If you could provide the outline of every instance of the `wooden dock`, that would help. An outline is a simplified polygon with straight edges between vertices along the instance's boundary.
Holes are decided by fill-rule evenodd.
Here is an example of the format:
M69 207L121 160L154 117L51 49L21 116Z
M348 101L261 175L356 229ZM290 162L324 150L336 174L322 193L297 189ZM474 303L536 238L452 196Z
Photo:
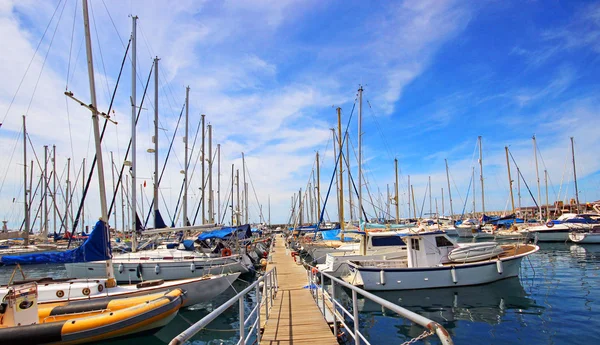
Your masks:
M337 340L313 299L309 289L304 288L307 284L307 274L303 266L295 263L288 251L287 255L283 236L277 236L271 261L267 267L267 271L277 266L277 274L279 289L271 310L267 322L263 324L264 330L261 340L261 344L278 345L309 344L338 345ZM265 320L264 315L261 315L261 320Z

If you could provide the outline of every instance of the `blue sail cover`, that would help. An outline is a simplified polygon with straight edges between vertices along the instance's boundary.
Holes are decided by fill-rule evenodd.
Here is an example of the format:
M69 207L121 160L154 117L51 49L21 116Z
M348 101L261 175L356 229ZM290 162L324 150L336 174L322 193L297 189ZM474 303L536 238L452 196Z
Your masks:
M249 224L236 227L225 227L221 229L211 231L203 232L198 236L198 240L217 239L225 240L229 238L232 234L237 233L238 238L243 239L252 237L251 229Z
M111 258L111 248L105 225L102 221L98 221L95 225L89 237L80 247L61 252L51 252L35 253L23 255L3 256L0 258L0 262L5 265L22 264L20 265L33 264L56 263L71 263L95 261L103 261Z
M342 230L338 229L334 229L336 230L322 230L321 232L324 240L341 240L340 231ZM354 242L355 240L354 238L348 237L344 237L344 242ZM353 231L345 231L346 234L352 233L365 234L365 232Z

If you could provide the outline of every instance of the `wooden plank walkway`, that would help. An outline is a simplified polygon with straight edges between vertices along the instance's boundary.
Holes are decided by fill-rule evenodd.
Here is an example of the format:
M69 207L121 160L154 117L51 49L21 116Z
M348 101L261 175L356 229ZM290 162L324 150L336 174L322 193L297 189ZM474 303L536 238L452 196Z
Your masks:
M338 345L337 340L317 306L309 290L304 288L307 284L307 278L306 271L302 265L297 265L290 255L286 253L284 238L279 235L276 239L272 260L267 267L267 271L276 266L279 286L279 291L273 303L269 319L264 325L264 330L261 340L261 344L277 345L308 344ZM260 319L265 320L263 312Z

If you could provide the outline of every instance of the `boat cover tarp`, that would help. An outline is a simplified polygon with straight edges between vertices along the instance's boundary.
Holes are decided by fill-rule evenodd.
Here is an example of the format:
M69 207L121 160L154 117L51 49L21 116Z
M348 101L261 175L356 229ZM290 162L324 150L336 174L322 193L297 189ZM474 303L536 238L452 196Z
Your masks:
M321 232L324 240L341 240L340 233L341 231L338 229L334 230L322 230ZM355 239L351 237L344 237L344 242L351 242L355 241ZM352 231L345 231L346 234L353 233L365 234L364 232Z
M0 262L6 265L21 264L21 265L32 264L57 263L73 263L95 261L103 261L111 258L111 250L110 243L104 222L98 221L87 240L80 246L76 248L60 252L46 252L21 255L10 255L1 257Z
M216 230L209 231L201 233L198 237L198 240L219 239L223 240L227 239L235 233L237 233L238 238L243 239L252 237L251 229L249 224L236 227L226 227Z

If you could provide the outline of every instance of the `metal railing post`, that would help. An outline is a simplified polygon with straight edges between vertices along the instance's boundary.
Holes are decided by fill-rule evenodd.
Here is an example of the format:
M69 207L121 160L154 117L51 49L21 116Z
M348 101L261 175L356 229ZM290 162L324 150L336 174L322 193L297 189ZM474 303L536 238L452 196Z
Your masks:
M336 314L335 292L335 281L333 280L331 280L332 292L332 300L333 314L333 318L334 334L337 338L338 332L338 328Z
M240 328L239 326L240 334L240 344L243 345L245 344L245 313L244 306L243 295L239 297L239 312Z
M358 307L357 292L354 290L352 290L353 313L354 320L354 335L355 345L360 345L359 328L359 320Z
M321 277L321 295L323 311L323 314L325 317L326 318L325 293L324 276L322 272L319 272Z
M257 345L260 345L260 336L261 320L260 316L261 310L261 294L259 284L257 284L255 289L256 299L258 304L257 313L257 320L256 335L256 339Z

